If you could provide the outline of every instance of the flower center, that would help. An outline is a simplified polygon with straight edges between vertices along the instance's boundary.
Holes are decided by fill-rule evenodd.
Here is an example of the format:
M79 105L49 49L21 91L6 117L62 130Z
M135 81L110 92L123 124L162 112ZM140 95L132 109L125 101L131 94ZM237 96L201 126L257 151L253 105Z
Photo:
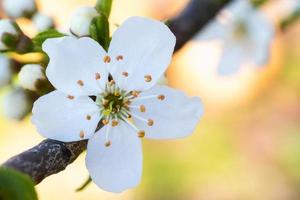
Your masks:
M104 92L102 93L97 97L96 102L99 106L100 108L101 114L103 118L109 121L114 119L116 119L114 120L127 118L129 115L129 107L128 107L131 102L131 100L130 102L132 96L130 92L129 93L123 90L122 90L116 86L115 85L113 81L112 81L108 83L107 84Z

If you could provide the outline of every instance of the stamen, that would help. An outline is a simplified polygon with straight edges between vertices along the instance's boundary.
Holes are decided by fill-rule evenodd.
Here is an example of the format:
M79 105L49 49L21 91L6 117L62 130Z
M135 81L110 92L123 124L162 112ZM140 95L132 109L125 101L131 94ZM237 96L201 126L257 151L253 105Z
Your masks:
M149 126L153 126L154 125L154 121L152 119L148 119L148 121L147 125Z
M152 79L151 75L145 75L144 78L146 82L151 82L152 80Z
M102 101L102 105L105 106L107 105L109 101L107 99L103 98L100 100Z
M141 92L139 91L131 91L131 95L134 97L138 97Z
M140 108L140 112L146 112L146 107L144 105L140 105L139 110Z
M138 132L138 137L142 138L145 137L145 131L141 130Z
M144 96L133 99L136 101L137 100L142 100L154 98L158 98L160 96L156 95L150 95L148 96Z
M116 120L112 120L112 124L111 122L112 127L114 127L118 125L120 123Z
M136 126L126 119L125 118L125 122L136 131L137 131L138 138L139 137L141 138L145 136L145 131L141 130L139 130Z
M109 122L109 120L107 119L103 119L102 121L103 125L107 125Z
M87 120L91 120L91 116L89 115L87 115L86 118Z
M108 136L109 136L109 132L111 127L109 126L108 126L105 133L105 139L106 143L105 141L105 147L107 147L111 146L111 141L109 141Z
M81 137L79 138L84 138L85 133L83 132L85 131L81 130L79 136Z
M165 98L165 96L163 95L159 95L157 98L160 100L164 100Z
M121 55L120 55L116 57L117 61L123 60L123 56Z
M122 74L124 77L128 77L129 73L128 75L128 72L122 72Z
M110 147L111 145L111 141L106 141L105 143L105 147Z
M103 59L104 63L110 63L111 60L110 56L106 55L106 57L105 55Z
M77 83L79 86L83 87L84 85L83 81L82 80L78 80Z
M100 80L101 78L100 73L95 73L95 78L96 80Z
M134 118L135 116L135 118L147 123L150 122L148 120L135 114L131 113Z
M116 84L115 83L115 82L116 81L112 80L108 82L108 86L110 86L110 87Z
M71 95L68 95L67 98L70 98L68 99L73 100L75 97Z

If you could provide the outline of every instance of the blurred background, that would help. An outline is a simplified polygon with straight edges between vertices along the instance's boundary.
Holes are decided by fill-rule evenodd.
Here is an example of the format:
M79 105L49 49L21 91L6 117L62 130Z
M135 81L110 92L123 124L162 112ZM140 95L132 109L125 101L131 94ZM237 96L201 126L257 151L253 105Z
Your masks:
M144 165L141 185L136 188L120 194L106 193L92 184L83 191L76 193L75 189L83 183L88 176L84 161L84 153L64 171L56 175L50 176L36 187L40 200L61 199L88 200L105 199L132 199L155 200L166 199L179 200L183 199L194 200L293 200L300 199L300 66L300 23L295 23L283 32L278 30L277 34L272 43L271 56L267 65L260 68L246 66L232 75L224 77L215 75L215 61L218 57L219 47L193 39L174 55L174 59L167 73L170 86L181 89L190 95L201 97L205 107L205 114L194 133L186 139L170 141L158 141L144 140ZM114 28L129 16L138 15L164 20L174 16L180 12L189 0L114 0L111 18L111 23ZM21 122L0 118L0 163L17 154L39 143L42 139L30 122L30 116ZM40 0L37 5L45 13L53 17L61 30L67 30L72 12L79 6L93 6L96 2L92 0ZM262 8L275 24L278 10L271 5L266 5ZM22 19L18 22L28 35L35 35L34 30L26 20Z

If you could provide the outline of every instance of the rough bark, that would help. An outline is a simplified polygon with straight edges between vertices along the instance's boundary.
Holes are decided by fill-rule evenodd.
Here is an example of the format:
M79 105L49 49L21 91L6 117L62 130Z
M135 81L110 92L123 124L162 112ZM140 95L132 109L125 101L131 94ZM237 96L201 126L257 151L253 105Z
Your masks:
M47 139L36 146L22 153L11 158L2 165L4 166L15 169L29 175L36 183L38 183L48 176L59 172L63 170L71 163L86 149L87 141L84 141L68 143ZM210 21L223 6L231 0L192 0L179 16L170 21L169 26L171 30L175 35L177 39L177 43L175 51L177 51L200 30L202 29L205 24Z

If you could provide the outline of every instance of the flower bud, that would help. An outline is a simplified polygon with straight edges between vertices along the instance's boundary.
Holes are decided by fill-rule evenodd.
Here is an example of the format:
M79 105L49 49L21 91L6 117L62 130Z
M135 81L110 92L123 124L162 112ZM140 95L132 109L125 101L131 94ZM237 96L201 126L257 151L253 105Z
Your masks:
M36 13L33 17L33 23L35 26L38 32L46 31L47 30L54 27L54 23L53 18L50 17L46 15L40 13Z
M10 82L12 78L12 74L14 73L12 73L11 64L11 60L3 55L0 54L0 88L4 87L5 86Z
M32 106L32 100L30 100L30 95L24 90L20 88L16 88L12 90L9 93L4 96L3 100L2 104L3 102L3 113L5 117L12 119L20 120L24 118L30 111Z
M95 16L96 17L99 16L99 15L95 8L91 7L81 7L77 9L72 16L70 26L70 31L77 36L81 37L82 36L89 36L90 34L89 29L91 22Z
M3 0L3 1L2 5L5 12L8 16L14 18L25 17L30 18L36 11L37 10L35 0Z
M39 87L41 84L41 82L45 82L47 81L45 76L44 73L43 67L37 64L27 64L22 67L20 72L19 73L19 79L20 85L24 88L29 90L36 91L40 89Z
M15 22L8 19L1 19L0 22L0 51L6 50L12 46L16 46L18 41L20 38L22 33L21 32L18 26Z

